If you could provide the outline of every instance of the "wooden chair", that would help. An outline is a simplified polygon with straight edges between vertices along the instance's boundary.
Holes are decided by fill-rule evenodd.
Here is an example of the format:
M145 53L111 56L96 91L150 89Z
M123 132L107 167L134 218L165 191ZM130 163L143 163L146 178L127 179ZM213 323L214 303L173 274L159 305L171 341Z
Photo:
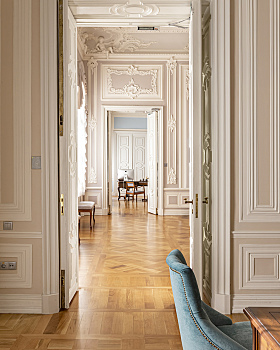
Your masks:
M92 228L92 218L95 224L95 202L87 201L82 201L78 203L78 213L80 214L82 212L89 212L90 214L90 228Z
M127 181L126 184L126 196L128 199L129 201L129 196L132 196L134 201L134 196L136 196L136 202L137 200L137 196L141 194L144 194L144 201L145 199L145 190L144 186L136 186L134 182L131 182Z

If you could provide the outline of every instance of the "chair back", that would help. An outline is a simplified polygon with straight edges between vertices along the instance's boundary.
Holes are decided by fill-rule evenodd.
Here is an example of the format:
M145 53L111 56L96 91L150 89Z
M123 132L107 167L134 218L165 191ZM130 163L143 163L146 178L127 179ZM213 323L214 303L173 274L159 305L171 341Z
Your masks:
M212 322L203 308L201 299L196 279L192 270L187 264L181 252L176 249L169 254L166 261L170 268L170 274L173 293L183 349L199 349L208 350L212 349L226 350L245 349L218 329Z
M134 182L131 182L127 181L126 184L126 189L129 191L133 191L135 187L135 186Z

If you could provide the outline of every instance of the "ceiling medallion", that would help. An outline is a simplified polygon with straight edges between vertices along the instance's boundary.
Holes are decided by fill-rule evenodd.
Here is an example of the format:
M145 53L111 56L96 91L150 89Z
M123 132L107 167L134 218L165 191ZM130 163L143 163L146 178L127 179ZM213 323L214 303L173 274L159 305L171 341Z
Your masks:
M110 12L112 15L116 15L124 17L139 18L140 18L153 15L157 15L159 12L159 8L155 5L145 5L139 0L130 0L125 4L117 4L113 6L110 8Z

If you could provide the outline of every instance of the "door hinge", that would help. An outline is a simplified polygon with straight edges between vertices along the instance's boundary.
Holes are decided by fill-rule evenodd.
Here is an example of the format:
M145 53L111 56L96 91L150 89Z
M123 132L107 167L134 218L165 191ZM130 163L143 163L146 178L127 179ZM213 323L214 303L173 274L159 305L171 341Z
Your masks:
M61 308L65 308L65 270L61 270Z
M65 195L61 194L60 199L61 214L62 217L64 214L64 196Z
M198 218L198 194L196 194L196 218Z

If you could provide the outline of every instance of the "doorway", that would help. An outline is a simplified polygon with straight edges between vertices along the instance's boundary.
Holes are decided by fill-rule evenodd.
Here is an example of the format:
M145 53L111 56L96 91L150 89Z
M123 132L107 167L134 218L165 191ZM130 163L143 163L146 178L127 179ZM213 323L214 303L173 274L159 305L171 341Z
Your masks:
M112 146L113 124L115 113L123 114L128 112L130 116L137 112L147 116L147 149L146 153L147 161L147 169L146 176L148 179L148 188L147 192L148 198L148 212L154 214L163 213L163 107L139 106L103 106L103 169L106 170L104 173L102 186L104 195L103 199L109 215L111 213L112 203L112 196L117 178L117 160L113 161L112 156L114 152L114 146ZM132 160L130 160L131 164L125 165L128 166L133 165ZM140 172L135 176L139 176ZM135 173L136 175L136 169L134 169Z

